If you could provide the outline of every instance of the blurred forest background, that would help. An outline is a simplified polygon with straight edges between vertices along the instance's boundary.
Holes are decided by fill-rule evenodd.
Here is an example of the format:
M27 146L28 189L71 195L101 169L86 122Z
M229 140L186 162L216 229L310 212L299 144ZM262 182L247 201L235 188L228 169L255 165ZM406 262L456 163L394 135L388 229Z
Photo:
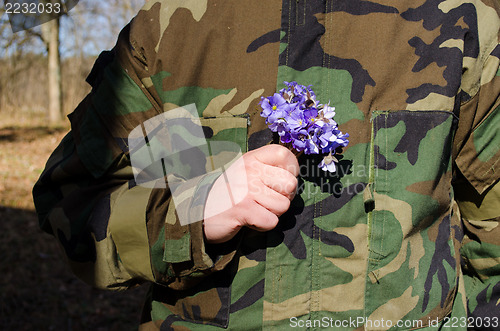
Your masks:
M3 0L0 9L0 254L0 329L5 330L132 330L137 329L146 288L140 288L124 292L110 292L93 289L73 276L66 265L64 258L53 238L39 230L31 196L31 189L43 169L50 154L70 128L66 117L90 90L85 79L100 51L112 48L120 30L135 14L146 0L82 0L65 15L38 26L13 33ZM64 4L68 1L56 0L39 0L57 2Z

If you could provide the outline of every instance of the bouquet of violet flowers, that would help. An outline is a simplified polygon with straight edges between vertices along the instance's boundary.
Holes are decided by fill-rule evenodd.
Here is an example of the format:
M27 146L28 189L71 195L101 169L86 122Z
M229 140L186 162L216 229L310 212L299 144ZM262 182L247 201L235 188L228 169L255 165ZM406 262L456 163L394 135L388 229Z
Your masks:
M280 138L280 142L290 149L297 156L302 153L309 154L326 154L318 166L324 171L335 173L338 161L334 156L337 148L347 146L349 134L341 132L333 119L336 109L328 104L320 104L310 86L300 85L296 82L283 82L287 86L272 96L261 99L260 105L262 109L261 116L266 118L266 123L273 132L277 132Z

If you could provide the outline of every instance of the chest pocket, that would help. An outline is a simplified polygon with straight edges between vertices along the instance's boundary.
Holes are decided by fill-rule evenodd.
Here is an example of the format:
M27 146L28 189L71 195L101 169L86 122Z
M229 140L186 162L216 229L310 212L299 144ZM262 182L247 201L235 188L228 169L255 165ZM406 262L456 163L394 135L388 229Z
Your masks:
M456 288L457 278L456 246L453 240L458 217L452 212L452 159L451 155L454 126L454 116L451 112L439 111L380 111L372 114L371 168L369 189L374 201L373 208L368 216L369 263L368 273L372 281L371 288L371 303L376 307L380 305L379 298L390 297L391 293L384 293L388 287L401 289L400 295L405 295L404 289L412 288L414 293L424 293L420 296L412 296L412 300L418 300L424 311L415 312L415 317L439 307L440 314L450 310Z
M371 153L372 167L370 176L371 186L375 203L371 222L370 245L375 258L385 258L396 251L395 244L401 244L404 237L408 236L417 227L423 226L422 222L428 222L427 226L433 223L430 219L437 220L449 211L451 182L451 149L453 116L451 112L439 111L393 111L389 112L376 112L372 121L373 128Z
M247 150L247 118L243 116L231 116L207 118L198 118L195 104L177 108L156 116L146 121L132 130L128 138L131 162L136 182L141 185L158 187L156 180L168 175L181 181L186 181L206 174L224 166Z

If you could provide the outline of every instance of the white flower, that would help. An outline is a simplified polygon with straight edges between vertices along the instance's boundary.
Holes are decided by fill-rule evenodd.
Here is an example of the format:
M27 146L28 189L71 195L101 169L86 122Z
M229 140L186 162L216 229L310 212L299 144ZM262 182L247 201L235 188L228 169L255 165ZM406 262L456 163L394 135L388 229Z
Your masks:
M336 162L338 162L338 160L330 153L326 156L325 156L318 166L319 167L324 171L327 171L331 173L335 173L336 171Z

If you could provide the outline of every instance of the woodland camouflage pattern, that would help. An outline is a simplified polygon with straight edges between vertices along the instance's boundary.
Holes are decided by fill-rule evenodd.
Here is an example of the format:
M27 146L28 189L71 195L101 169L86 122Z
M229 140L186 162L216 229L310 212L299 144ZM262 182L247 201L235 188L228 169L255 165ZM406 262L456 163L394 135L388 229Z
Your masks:
M97 288L124 289L145 282L153 283L141 325L142 329L207 330L223 327L235 330L281 330L290 327L290 320L351 319L422 321L424 329L439 329L429 322L451 317L500 317L500 191L498 166L500 139L499 2L495 0L341 1L291 0L276 1L150 0L119 36L115 49L101 54L87 80L94 88L69 117L73 128L53 154L33 191L42 229L58 237L76 274ZM216 247L205 247L201 221L181 227L168 188L139 186L133 179L127 138L132 129L156 115L195 102L208 139L236 141L244 152L277 140L259 115L260 96L267 96L284 87L283 80L312 86L320 101L335 105L340 131L350 133L350 144L343 152L336 176L319 171L315 156L300 157L299 193L275 230L262 234L244 228L234 240ZM206 175L191 191L208 190L214 179ZM203 201L184 201L202 209ZM367 324L356 329L378 329Z

